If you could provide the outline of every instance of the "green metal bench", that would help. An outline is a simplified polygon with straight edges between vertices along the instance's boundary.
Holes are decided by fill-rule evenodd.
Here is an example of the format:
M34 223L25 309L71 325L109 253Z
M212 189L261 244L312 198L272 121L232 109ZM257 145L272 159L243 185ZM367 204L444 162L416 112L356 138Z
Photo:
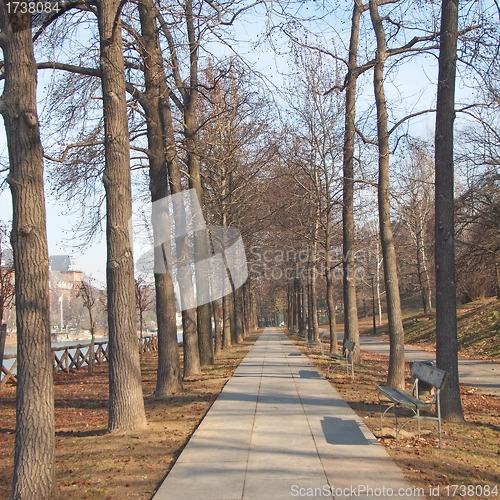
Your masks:
M399 434L403 427L415 419L417 420L418 431L420 434L420 420L427 420L437 421L439 444L439 448L442 448L441 414L440 409L440 393L446 382L448 374L444 371L440 370L429 364L413 362L410 369L411 374L414 378L414 381L411 393L398 389L385 386L376 386L378 392L378 396L380 408L380 427L382 430L382 422L383 418L388 411L393 409L396 421L396 445L398 445L398 440ZM398 417L397 408L402 408L409 409L413 412L413 416L398 427ZM422 382L431 388L430 395L432 398L428 400L420 400L419 387L423 386ZM391 404L382 412L382 403L387 401ZM432 414L430 415L421 415L421 411Z

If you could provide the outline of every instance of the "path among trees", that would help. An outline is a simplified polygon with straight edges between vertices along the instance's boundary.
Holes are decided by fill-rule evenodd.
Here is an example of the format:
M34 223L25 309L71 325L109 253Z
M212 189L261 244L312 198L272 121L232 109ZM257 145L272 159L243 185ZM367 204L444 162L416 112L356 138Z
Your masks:
M182 498L210 500L223 498L232 499L280 499L306 495L309 488L321 488L323 492L333 488L336 499L348 498L355 490L362 499L367 488L390 488L401 498L419 498L401 471L361 420L307 358L278 329L268 328L262 334L238 368L191 439L155 496L155 500Z

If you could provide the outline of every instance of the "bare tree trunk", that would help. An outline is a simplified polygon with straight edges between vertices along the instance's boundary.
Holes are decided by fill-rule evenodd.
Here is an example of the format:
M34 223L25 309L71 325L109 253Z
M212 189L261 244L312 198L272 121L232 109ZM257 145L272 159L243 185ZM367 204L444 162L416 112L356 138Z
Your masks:
M92 319L92 317L90 313L91 327L91 342L89 350L88 365L88 375L91 376L94 374L95 356L95 328L96 326Z
M225 295L223 298L223 348L226 349L231 347L231 328L232 306L233 302L232 295Z
M380 259L380 254L379 250L380 246L378 239L377 240L376 246L377 250L377 257L375 277L376 281L376 285L375 285L377 301L378 317L378 322L379 326L382 325L382 306L381 302L380 281L380 273L381 263L384 261Z
M343 284L344 306L344 338L349 339L359 345L359 336L354 269L355 224L354 215L354 159L356 102L357 70L357 57L360 23L362 11L362 0L355 0L351 22L351 27L346 94L345 130L343 152L343 208L342 212L343 220ZM354 351L355 362L359 362L359 349Z
M432 306L431 293L430 280L427 268L424 238L424 231L423 226L420 226L416 235L417 243L417 266L419 283L424 314L431 312Z
M197 129L196 116L198 96L198 52L199 46L195 31L195 20L193 10L192 0L186 0L184 5L185 9L190 59L190 75L189 79L190 85L189 92L185 94L184 110L184 133L185 139L190 188L195 189L201 206L203 206L203 193L201 177L201 165L197 145ZM197 306L197 324L200 361L201 365L210 365L214 363L210 307L210 302ZM208 233L198 231L194 236L195 255L204 256L209 254ZM210 293L206 270L203 269L196 279L197 294L198 300L208 299Z
M100 59L105 135L105 168L103 179L106 195L107 219L106 233L107 241L107 285L108 307L109 349L109 368L110 390L108 427L110 431L123 431L142 428L147 425L144 406L135 320L135 291L131 240L129 232L129 222L132 216L129 143L125 89L125 78L120 19L121 0L101 0L97 3L100 40Z
M311 270L311 320L310 318L312 333L312 339L318 341L319 339L318 309L317 306L317 283L316 268L313 263Z
M162 139L164 130L162 119L162 95L165 91L161 82L164 78L163 61L159 45L154 8L152 0L141 0L138 5L142 38L141 51L144 62L145 89L144 93L145 109L147 117L148 152L150 167L149 171L151 198L152 202L160 200L168 195L167 176L167 167L164 144ZM167 266L163 262L165 269L165 273L155 273L156 308L158 327L158 368L155 394L156 398L165 398L183 389L179 351L178 345L174 288L171 276ZM159 253L155 252L155 258L160 257Z
M159 78L160 89L161 113L164 145L168 171L168 176L171 194L178 194L182 192L181 176L175 140L175 135L170 100L170 92L167 87L165 78ZM184 378L201 374L198 344L197 323L197 309L182 309L183 343L184 364L183 371ZM177 259L181 264L186 262L188 252L187 247L187 239L178 237L176 241L176 247ZM180 291L183 303L189 304L193 302L193 288L188 286L188 280L181 276L180 280L183 284ZM174 201L174 218L176 227L186 227L184 207Z
M244 326L245 336L249 334L252 330L251 311L251 295L250 282L248 279L243 286L244 296L245 311L244 320Z
M233 345L238 343L238 337L236 331L237 327L236 326L236 304L234 291L229 297L231 302L230 307L231 314L229 319L230 323L231 342Z
M242 343L244 340L244 304L243 291L241 287L234 290L233 294L234 298L234 313L235 333L236 343Z
M308 276L306 285L307 301L307 337L309 341L314 340L313 333L312 322L311 320L313 313L312 314L313 304L312 306L313 300L312 296L311 271L312 273L311 263L309 262L307 266Z
M497 299L499 299L500 301L500 265L498 261L497 255L495 252L495 270L496 274L497 294Z
M389 327L390 347L389 369L387 381L388 386L404 389L404 333L402 321L396 257L390 214L390 181L389 176L390 156L387 109L384 87L384 65L387 58L385 32L378 10L378 0L369 0L371 18L377 41L377 53L374 71L374 90L377 109L377 127L379 158L379 171L378 194L380 232L384 262L384 273L386 290Z
M216 357L219 356L222 350L222 330L221 319L222 321L221 314L221 305L219 301L212 302L212 306L214 322L214 326L215 346L214 354Z
M306 336L305 321L304 313L305 315L304 288L299 278L297 289L297 299L298 321L298 332L299 336Z
M448 372L449 377L441 396L441 409L443 418L452 421L464 421L460 396L458 367L458 354L456 300L454 229L454 187L453 128L455 116L455 88L458 21L458 0L442 0L441 26L435 141L435 254L436 276L436 355L437 367Z
M252 286L251 282L249 282L249 286L250 306L250 314L251 322L250 320L251 328L251 332L255 331L258 327L257 322L257 313L255 296L255 292Z
M326 276L327 294L327 305L329 313L329 319L330 341L330 353L338 353L338 348L336 326L336 314L335 297L335 293L334 286L330 270L329 269Z
M16 404L16 432L12 499L50 499L59 497L56 479L53 378L53 365L51 349L48 276L49 266L46 231L46 220L43 179L43 153L40 137L36 103L37 76L31 33L31 15L18 13L9 15L3 2L0 6L1 39L0 44L3 51L5 84L0 103L0 110L4 119L9 157L9 173L7 181L10 186L13 206L13 218L11 241L14 259L16 301L18 378Z
M0 324L0 370L3 365L4 353L5 345L7 334L7 324L1 323Z

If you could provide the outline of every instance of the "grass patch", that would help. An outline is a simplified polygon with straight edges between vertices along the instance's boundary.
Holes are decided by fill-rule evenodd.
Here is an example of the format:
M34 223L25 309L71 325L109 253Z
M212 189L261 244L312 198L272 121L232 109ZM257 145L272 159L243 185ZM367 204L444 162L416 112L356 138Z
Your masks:
M500 356L500 302L496 299L488 299L457 306L457 329L459 356L480 359L498 360ZM436 322L435 313L424 314L411 302L402 306L403 322L405 333L405 343L427 350L434 350L436 339ZM359 319L360 334L365 335L372 335L372 317ZM388 335L387 315L383 314L383 325L377 325L377 336L383 337Z
M459 354L468 357L491 359L500 357L500 302L496 300L488 300L462 305L457 308L458 323L457 327ZM405 341L412 344L430 347L435 345L436 331L435 315L426 315L422 314L414 317L412 321L406 321L405 328Z

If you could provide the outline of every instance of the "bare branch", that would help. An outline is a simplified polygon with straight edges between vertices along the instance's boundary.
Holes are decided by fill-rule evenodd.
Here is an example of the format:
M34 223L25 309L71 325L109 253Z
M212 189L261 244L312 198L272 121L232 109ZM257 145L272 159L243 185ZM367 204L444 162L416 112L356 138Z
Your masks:
M44 158L50 161L58 163L64 163L70 151L75 148L86 147L91 146L102 145L105 143L102 141L84 141L84 142L72 144L67 146L64 150L62 156L58 158L48 155L44 153Z
M400 125L409 120L415 117L428 113L432 113L436 111L434 108L423 110L411 114L406 116L398 121L389 131L388 134L391 135Z
M99 68L92 68L62 63L57 62L53 61L37 63L37 69L55 69L89 76L98 77L100 78L101 74Z
M356 132L363 142L364 144L368 144L376 146L378 146L378 141L371 139L367 138L361 131L358 127L355 128Z

